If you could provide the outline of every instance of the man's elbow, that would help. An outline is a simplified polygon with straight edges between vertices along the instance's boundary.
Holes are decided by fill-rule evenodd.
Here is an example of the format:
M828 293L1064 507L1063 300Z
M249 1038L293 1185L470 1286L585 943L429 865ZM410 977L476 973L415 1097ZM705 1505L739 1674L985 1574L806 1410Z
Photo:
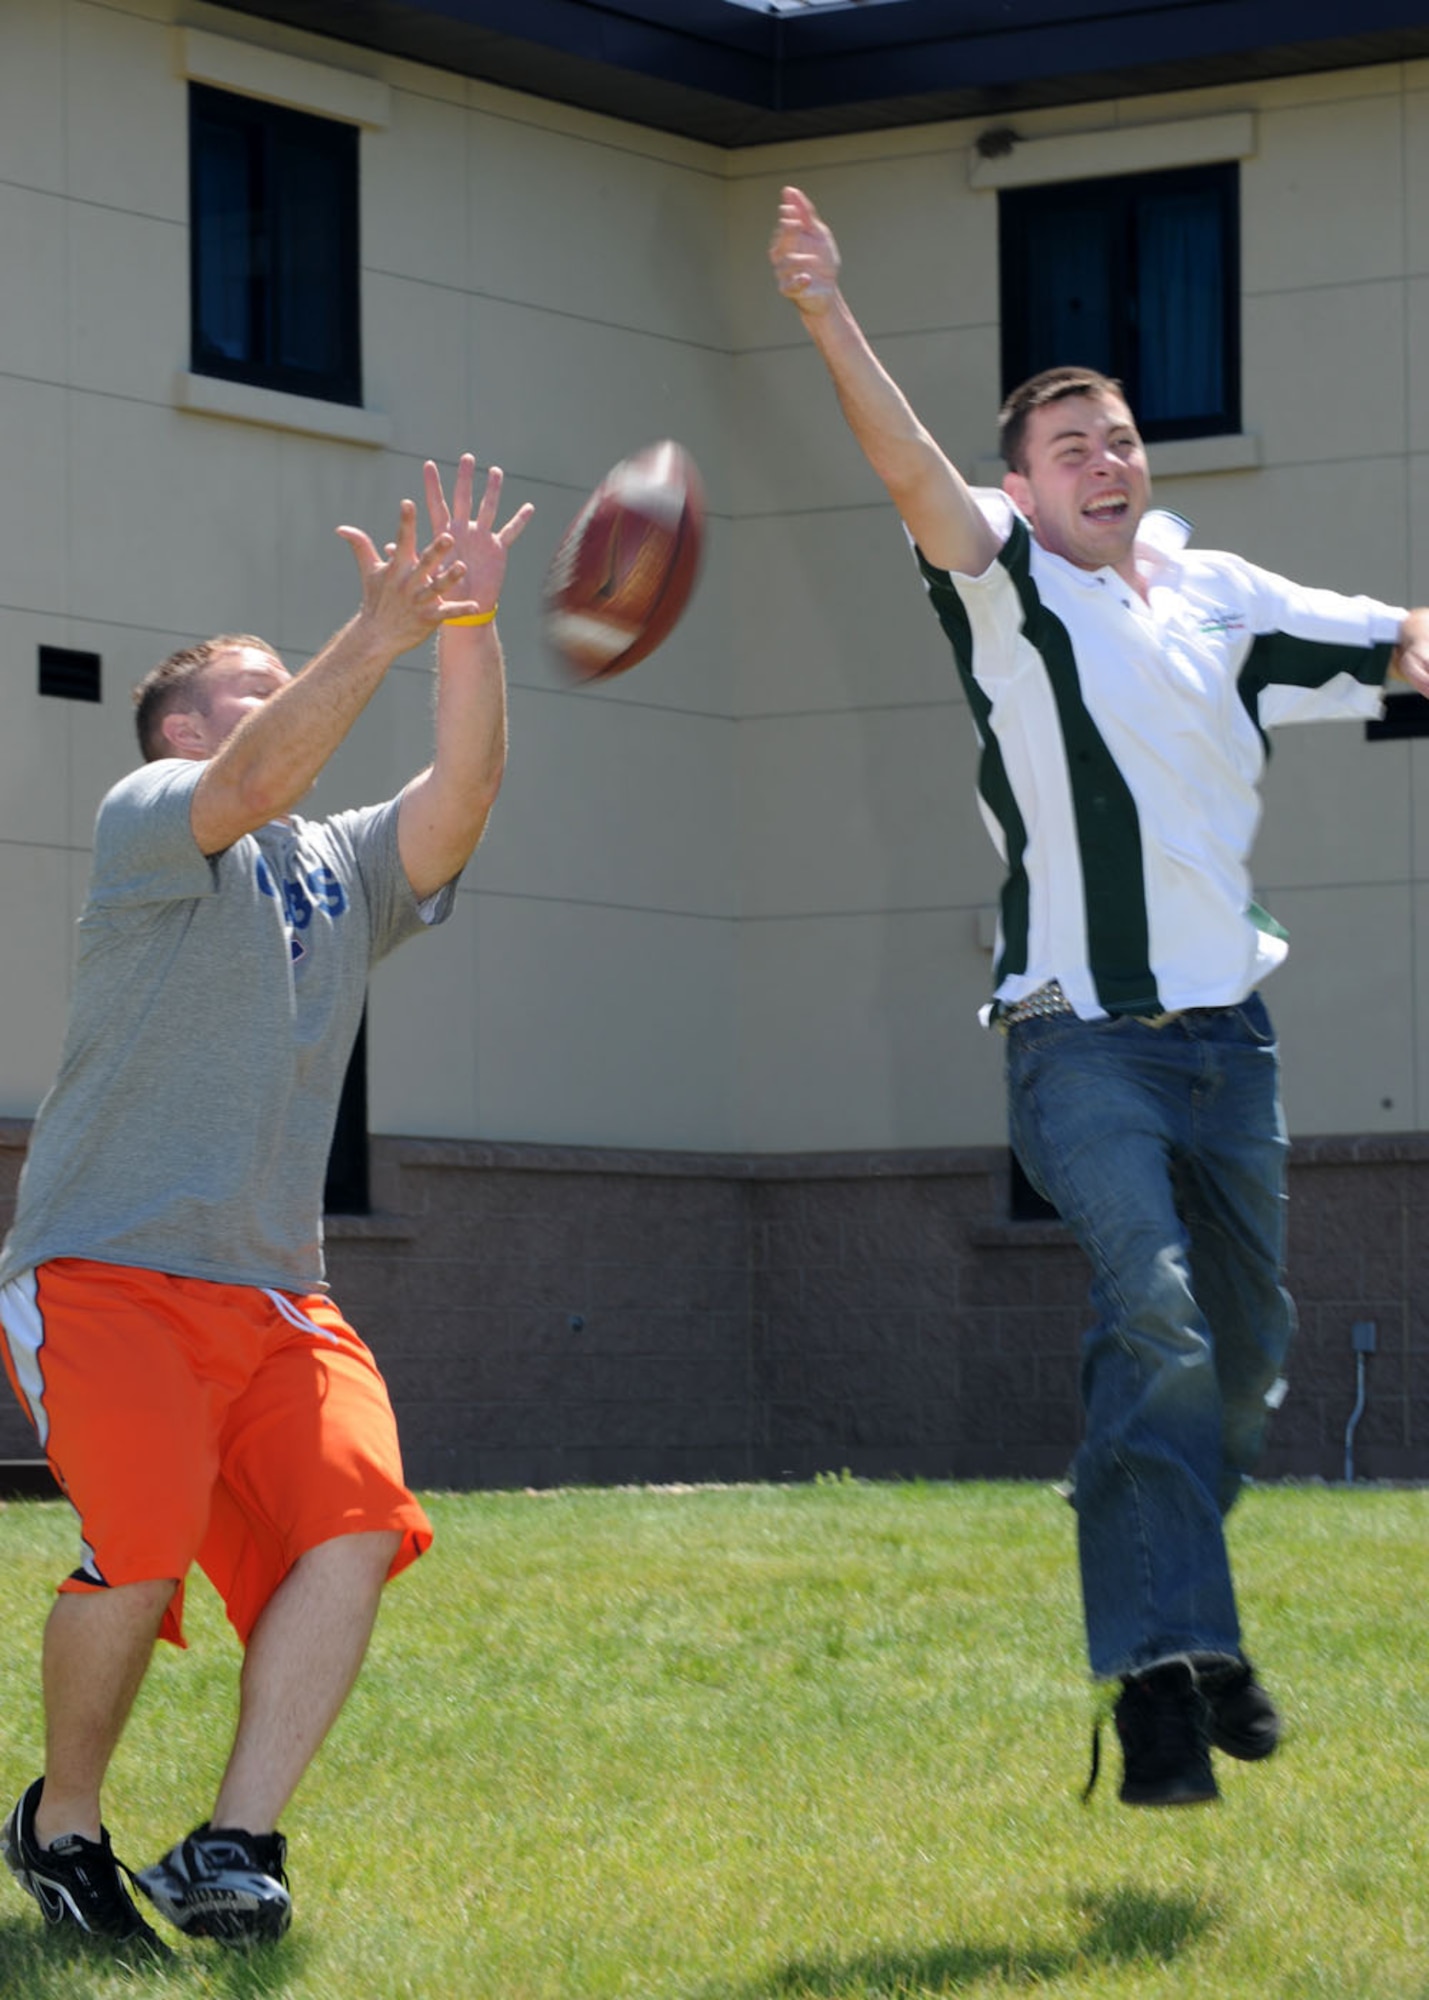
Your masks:
M234 788L234 803L237 816L243 820L249 830L254 830L291 812L297 804L299 796L290 785L278 784L270 776L254 772Z
M289 812L296 802L282 788L253 776L239 778L227 776L212 785L203 780L195 789L191 806L191 823L195 838L204 854L212 855L226 850L239 839Z
M500 784L499 773L490 784L468 788L457 806L433 809L434 801L405 801L410 809L398 819L398 842L408 880L420 900L435 893L461 874L483 837Z

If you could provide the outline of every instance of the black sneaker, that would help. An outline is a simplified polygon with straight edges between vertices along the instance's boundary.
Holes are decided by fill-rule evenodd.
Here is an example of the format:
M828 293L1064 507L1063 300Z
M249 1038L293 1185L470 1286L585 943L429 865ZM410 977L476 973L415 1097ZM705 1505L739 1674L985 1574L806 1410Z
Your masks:
M1281 1740L1281 1720L1272 1698L1257 1680L1250 1661L1216 1660L1197 1664L1197 1683L1209 1707L1209 1735L1213 1747L1242 1761L1255 1761L1272 1755Z
M1185 1805L1214 1800L1219 1793L1211 1767L1209 1706L1189 1665L1177 1660L1124 1679L1113 1717L1123 1752L1124 1774L1119 1797L1127 1804L1153 1806Z
M34 1832L35 1813L43 1788L43 1777L32 1784L13 1809L0 1832L0 1846L6 1864L21 1887L35 1899L49 1925L108 1941L151 1959L171 1960L174 1955L144 1920L125 1887L122 1875L130 1873L113 1855L109 1834L103 1828L98 1843L77 1834L63 1835L46 1848L40 1845Z
M287 1844L281 1834L256 1835L241 1829L215 1829L205 1822L154 1864L134 1877L136 1884L165 1918L188 1936L209 1938L238 1947L278 1940L291 1921L291 1900L284 1871Z

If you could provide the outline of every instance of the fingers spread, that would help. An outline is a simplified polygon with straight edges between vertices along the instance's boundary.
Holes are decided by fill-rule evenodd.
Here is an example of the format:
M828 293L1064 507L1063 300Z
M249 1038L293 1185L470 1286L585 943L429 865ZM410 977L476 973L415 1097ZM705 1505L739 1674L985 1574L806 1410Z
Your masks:
M424 464L423 472L426 500L431 526L434 532L440 532L448 528L452 517L445 498L440 472L434 462L428 461Z
M416 504L409 499L402 499L399 510L399 526L396 541L396 558L404 563L416 560Z
M454 538L450 531L443 531L434 537L432 541L413 559L416 570L430 579L450 555L454 547Z
M503 549L509 549L521 534L534 516L535 510L534 505L528 502L524 504L494 537Z
M344 525L336 528L335 533L347 542L364 573L380 565L380 559L373 543L364 531L355 527Z
M488 473L476 516L475 525L479 532L490 532L496 514L504 477L501 467L491 467Z
M473 454L465 453L460 457L453 493L452 514L455 519L464 522L470 519L476 462Z

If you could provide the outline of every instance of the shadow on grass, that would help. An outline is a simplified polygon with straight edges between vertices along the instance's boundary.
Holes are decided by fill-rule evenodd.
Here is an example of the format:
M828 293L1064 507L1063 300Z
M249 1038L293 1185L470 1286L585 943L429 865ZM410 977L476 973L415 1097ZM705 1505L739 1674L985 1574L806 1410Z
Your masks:
M204 1991L233 2000L260 2000L289 1993L293 1981L309 1962L307 1940L301 1935L289 1935L279 1942L257 1946L247 1952L210 1944L201 1948L209 1981ZM191 1957L198 1958L197 1948Z
M151 1986L161 1991L169 1987L175 1967L154 1963L138 1955L132 1958L88 1942L77 1933L48 1929L36 1914L0 1919L0 1994L24 1996L24 2000L74 2000L92 1994L138 1994Z
M1217 1927L1221 1915L1215 1901L1186 1894L1168 1895L1125 1886L1121 1889L1073 1892L1071 1903L1088 1927L1078 1957L1096 1963L1120 1964L1141 1961L1170 1963L1186 1948Z
M888 1948L843 1957L832 1955L787 1961L737 1988L708 1989L704 2000L921 2000L921 1996L956 1995L995 1977L1003 1987L1037 1987L1053 1979L1100 1965L1169 1964L1217 1923L1216 1908L1191 1895L1168 1895L1132 1888L1118 1890L1073 1892L1070 1903L1085 1927L1079 1942L1038 1944L1036 1940L951 1942L915 1949Z
M71 1931L50 1930L33 1915L0 1919L0 1995L21 2000L108 2000L111 1995L137 2000L145 1993L215 1996L215 2000L263 2000L289 1992L307 1957L303 1939L292 1938L248 1952L234 1952L212 1944L195 1945L175 1938L173 1959L160 1962L85 1939Z

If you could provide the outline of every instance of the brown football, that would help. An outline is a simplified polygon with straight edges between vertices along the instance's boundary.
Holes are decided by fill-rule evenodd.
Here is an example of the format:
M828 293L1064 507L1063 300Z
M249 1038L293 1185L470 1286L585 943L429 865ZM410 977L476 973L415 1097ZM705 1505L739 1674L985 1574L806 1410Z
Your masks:
M599 484L563 536L547 571L541 603L546 640L571 674L581 682L613 677L647 657L670 633L689 601L701 558L704 534L703 484L691 457L679 444L665 439L618 463Z

